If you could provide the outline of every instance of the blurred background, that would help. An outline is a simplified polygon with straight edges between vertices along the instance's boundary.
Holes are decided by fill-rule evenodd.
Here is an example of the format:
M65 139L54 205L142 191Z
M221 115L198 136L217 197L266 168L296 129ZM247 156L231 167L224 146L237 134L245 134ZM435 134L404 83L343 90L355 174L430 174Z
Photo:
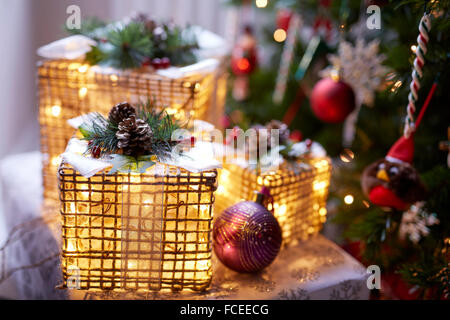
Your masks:
M0 89L0 159L10 154L39 149L39 140L35 80L36 69L35 65L38 60L36 53L37 48L48 43L60 39L68 34L62 29L68 16L66 9L70 4L77 4L81 10L81 19L87 16L95 16L108 21L120 19L136 11L142 12L163 19L173 19L176 24L197 24L218 34L225 36L227 10L222 6L220 1L202 0L167 0L163 1L153 0L98 0L94 1L84 0L71 1L67 0L0 0L0 40L3 45L0 51L0 81L3 85ZM25 126L29 130L22 130Z

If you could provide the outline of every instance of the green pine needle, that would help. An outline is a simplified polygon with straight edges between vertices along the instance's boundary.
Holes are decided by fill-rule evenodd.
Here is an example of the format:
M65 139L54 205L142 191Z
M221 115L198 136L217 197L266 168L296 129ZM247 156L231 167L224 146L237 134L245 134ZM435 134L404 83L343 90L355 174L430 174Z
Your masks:
M137 118L145 120L152 130L152 134L151 149L158 159L163 159L169 157L173 147L179 142L172 140L173 132L180 127L164 109L158 112L154 102L149 100L145 103L140 103L136 109L136 114ZM88 152L98 149L101 149L101 155L116 153L119 151L118 144L118 140L116 136L118 129L118 125L113 123L100 114L97 113L92 116L91 121L83 123L79 129L83 135L83 139L89 141Z
M104 53L103 59L99 62L102 64L106 64L112 67L121 69L138 68L147 57L151 56L152 50L152 42L146 34L144 26L142 23L130 23L122 28L118 28L113 30L108 33L108 42L105 44L98 47L98 49Z

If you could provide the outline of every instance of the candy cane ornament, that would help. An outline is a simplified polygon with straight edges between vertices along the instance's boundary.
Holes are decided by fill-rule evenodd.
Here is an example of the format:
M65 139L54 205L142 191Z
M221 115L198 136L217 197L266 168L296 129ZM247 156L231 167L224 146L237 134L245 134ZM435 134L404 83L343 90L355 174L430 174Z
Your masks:
M432 16L428 13L425 13L421 20L419 24L419 35L417 39L418 44L415 51L416 57L414 61L414 67L412 73L412 79L410 85L410 92L408 96L407 115L405 121L404 135L406 139L413 133L415 129L414 118L414 114L416 110L415 104L418 99L418 92L420 88L420 80L423 76L423 67L425 63L424 57L427 51L427 45L429 40L429 36L428 34L431 28L431 22L430 17Z

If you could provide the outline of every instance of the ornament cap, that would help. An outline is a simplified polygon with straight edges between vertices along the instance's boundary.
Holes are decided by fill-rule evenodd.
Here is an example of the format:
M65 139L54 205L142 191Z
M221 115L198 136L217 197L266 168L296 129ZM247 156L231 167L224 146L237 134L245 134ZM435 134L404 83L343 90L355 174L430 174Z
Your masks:
M386 156L386 160L393 162L402 163L407 163L412 164L413 160L414 152L414 146L413 135L407 138L403 136L393 145L389 151Z
M260 204L262 205L264 205L268 202L266 201L271 199L270 189L264 186L263 186L260 191L255 191L255 202Z

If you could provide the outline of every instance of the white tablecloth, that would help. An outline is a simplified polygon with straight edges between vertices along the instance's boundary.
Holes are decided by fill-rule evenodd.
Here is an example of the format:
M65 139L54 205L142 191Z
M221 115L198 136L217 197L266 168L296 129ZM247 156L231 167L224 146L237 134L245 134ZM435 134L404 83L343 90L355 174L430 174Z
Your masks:
M40 154L35 152L12 156L4 159L0 164L0 182L2 186L6 227L9 233L9 241L0 252L0 289L2 279L11 276L21 299L103 298L108 299L114 298L179 299L344 299L368 299L369 291L366 285L367 273L363 266L335 244L320 235L297 245L283 250L274 262L261 273L256 275L240 274L227 269L214 258L213 265L213 281L210 289L203 293L186 292L176 293L156 293L141 295L134 293L122 293L118 294L108 293L98 294L63 290L55 288L61 283L61 274L59 268L59 239L58 212L56 208L43 210L41 204L41 183Z

